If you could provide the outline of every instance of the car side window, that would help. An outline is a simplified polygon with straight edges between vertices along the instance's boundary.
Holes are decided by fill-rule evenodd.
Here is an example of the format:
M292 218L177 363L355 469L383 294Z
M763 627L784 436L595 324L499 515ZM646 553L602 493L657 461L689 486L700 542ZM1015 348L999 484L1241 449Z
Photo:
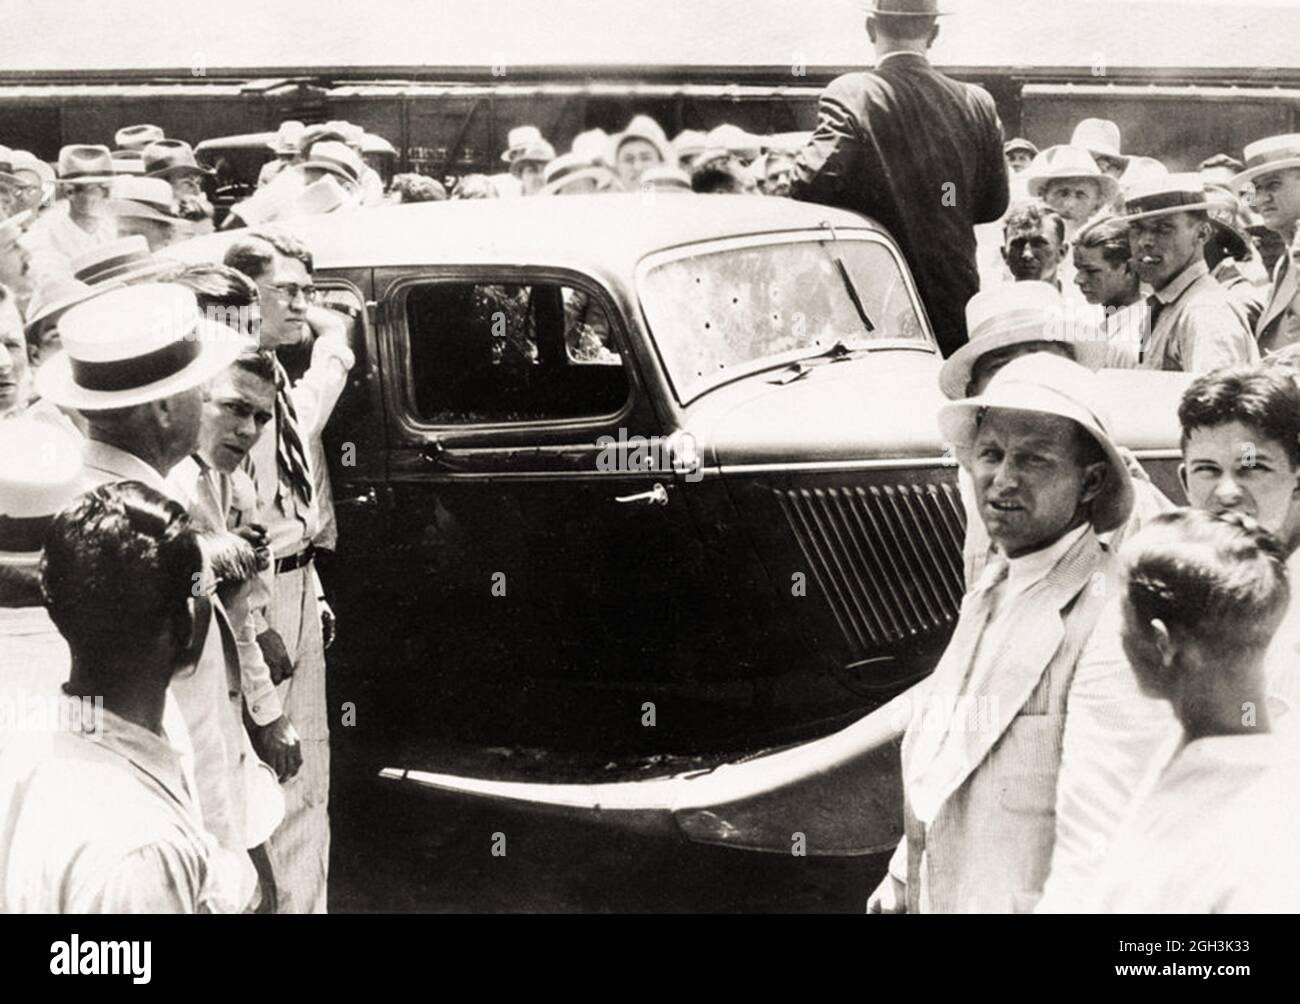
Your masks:
M405 311L410 344L411 382L416 416L432 424L483 424L594 417L618 412L628 397L629 382L613 338L609 317L600 299L585 289L554 283L531 284L443 282L413 287L406 294Z

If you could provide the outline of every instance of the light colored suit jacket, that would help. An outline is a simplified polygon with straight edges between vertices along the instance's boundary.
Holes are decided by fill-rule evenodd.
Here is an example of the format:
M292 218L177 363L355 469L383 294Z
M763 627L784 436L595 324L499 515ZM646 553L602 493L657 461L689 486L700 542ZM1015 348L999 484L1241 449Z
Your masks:
M1259 319L1255 331L1261 355L1277 351L1300 340L1300 318L1291 311L1290 306L1300 288L1300 270L1290 264L1288 255L1283 255L1276 265L1268 301Z
M978 726L955 730L948 741L961 743L963 772L949 779L947 791L937 792L937 808L929 825L918 821L906 789L917 781L926 763L916 752L925 746L921 719L914 717L903 739L902 764L905 793L905 835L889 870L899 878L906 862L908 912L1023 912L1033 909L1051 867L1056 834L1057 792L1070 691L1080 658L1106 603L1115 596L1114 561L1091 531L1068 550L1046 576L1016 601L1009 637L1016 640L994 655L995 663L974 693L961 693L982 709ZM960 622L924 693L937 696L964 691L970 651L961 639ZM971 617L971 597L968 593L960 619Z

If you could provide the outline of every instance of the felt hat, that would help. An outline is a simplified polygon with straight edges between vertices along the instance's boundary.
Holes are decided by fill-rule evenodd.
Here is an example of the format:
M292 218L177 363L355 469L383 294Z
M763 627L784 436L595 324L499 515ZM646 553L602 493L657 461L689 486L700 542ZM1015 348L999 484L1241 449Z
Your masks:
M73 184L108 183L115 177L114 164L109 149L101 145L74 144L65 146L60 150L57 166L57 175L56 184L64 185Z
M147 146L152 143L165 138L165 134L162 128L152 124L142 124L121 128L115 133L114 140L115 146L120 149L135 150L142 150Z
M183 140L166 139L146 146L142 154L145 173L150 177L167 179L174 175L206 176L215 173L212 169L199 164L196 159L192 147Z
M116 179L113 183L108 208L117 216L143 218L175 224L178 220L173 211L173 194L170 185L160 178L143 176L135 177L128 176Z

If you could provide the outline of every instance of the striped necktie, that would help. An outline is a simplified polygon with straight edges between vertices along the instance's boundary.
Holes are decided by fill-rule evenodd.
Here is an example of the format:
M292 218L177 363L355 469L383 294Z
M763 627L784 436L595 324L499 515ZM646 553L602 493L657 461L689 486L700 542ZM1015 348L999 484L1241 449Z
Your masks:
M311 505L313 492L306 454L298 427L296 411L289 393L289 377L277 358L273 357L275 363L276 382L277 465L279 476L279 484L276 495L281 511L288 515L288 493L296 495L304 505Z

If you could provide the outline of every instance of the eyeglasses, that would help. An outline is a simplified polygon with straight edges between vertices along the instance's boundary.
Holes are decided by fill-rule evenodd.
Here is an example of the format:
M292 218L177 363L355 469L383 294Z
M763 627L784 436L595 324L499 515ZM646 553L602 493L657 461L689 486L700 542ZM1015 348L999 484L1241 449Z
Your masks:
M281 284L268 284L270 288L276 291L285 302L292 303L301 295L309 304L317 301L319 290L315 285L300 285L292 283L283 283Z

